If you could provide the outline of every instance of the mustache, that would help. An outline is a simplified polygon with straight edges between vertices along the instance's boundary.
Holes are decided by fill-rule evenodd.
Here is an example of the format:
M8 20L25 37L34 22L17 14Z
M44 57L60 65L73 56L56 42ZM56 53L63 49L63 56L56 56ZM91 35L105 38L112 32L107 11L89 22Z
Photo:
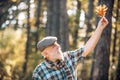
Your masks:
M61 57L60 60L64 61L64 57L63 53L61 49L59 49L58 54L59 55L61 55L58 57Z

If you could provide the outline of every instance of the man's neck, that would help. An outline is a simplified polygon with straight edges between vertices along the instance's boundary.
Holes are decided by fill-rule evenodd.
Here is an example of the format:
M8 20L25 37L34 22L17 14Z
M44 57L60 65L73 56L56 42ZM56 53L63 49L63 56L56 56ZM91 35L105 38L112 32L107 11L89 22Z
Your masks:
M56 60L45 58L45 60L55 63L57 60Z

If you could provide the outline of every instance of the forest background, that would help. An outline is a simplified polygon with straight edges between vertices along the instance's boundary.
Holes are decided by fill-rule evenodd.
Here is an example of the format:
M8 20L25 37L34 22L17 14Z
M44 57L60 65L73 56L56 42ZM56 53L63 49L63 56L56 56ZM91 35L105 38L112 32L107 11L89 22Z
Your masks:
M90 55L85 58L84 64L80 63L77 68L77 74L78 80L120 80L120 0L0 0L0 80L31 80L33 71L35 68L43 59L36 47L37 42L46 36L55 36L58 38L58 42L62 47L62 51L72 50L76 49L84 45L93 33L100 18L97 16L95 11L97 6L100 5L106 5L108 8L107 12L105 17L107 18L109 22L108 27L104 30L98 43L95 49Z

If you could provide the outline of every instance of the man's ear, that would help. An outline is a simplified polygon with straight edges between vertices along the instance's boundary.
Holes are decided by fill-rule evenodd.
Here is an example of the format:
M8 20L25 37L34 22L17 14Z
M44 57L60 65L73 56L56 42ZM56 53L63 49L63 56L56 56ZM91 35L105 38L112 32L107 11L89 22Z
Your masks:
M45 51L41 53L44 58L48 57L47 56L47 53Z

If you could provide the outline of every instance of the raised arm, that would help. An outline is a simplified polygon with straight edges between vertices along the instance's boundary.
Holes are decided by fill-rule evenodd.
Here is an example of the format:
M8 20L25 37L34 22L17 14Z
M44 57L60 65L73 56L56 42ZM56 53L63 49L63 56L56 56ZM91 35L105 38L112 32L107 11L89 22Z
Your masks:
M107 25L108 24L108 20L104 17L102 17L98 24L97 28L94 33L91 37L87 42L85 45L84 51L82 55L84 57L85 57L91 52L92 52L98 42L99 39L102 33L102 32Z

